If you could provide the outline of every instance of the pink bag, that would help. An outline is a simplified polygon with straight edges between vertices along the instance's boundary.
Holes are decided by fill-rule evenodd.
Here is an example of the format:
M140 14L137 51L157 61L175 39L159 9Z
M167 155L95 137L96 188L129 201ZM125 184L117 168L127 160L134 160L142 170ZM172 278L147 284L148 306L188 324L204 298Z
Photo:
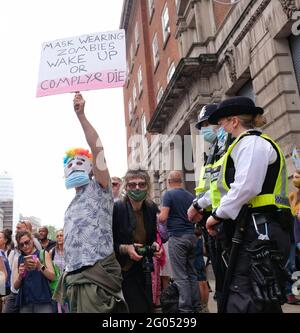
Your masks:
M163 224L158 222L157 225L157 230L160 236L163 243L166 243L168 241L169 237L169 235L167 229L167 223L165 223Z

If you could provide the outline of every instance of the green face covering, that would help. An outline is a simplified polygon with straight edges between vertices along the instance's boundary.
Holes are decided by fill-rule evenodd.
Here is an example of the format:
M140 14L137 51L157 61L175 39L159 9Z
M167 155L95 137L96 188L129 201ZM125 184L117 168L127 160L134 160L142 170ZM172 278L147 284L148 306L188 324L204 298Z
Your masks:
M129 198L133 200L138 202L142 201L146 198L147 194L147 192L146 190L142 190L137 189L133 190L128 190L127 193Z

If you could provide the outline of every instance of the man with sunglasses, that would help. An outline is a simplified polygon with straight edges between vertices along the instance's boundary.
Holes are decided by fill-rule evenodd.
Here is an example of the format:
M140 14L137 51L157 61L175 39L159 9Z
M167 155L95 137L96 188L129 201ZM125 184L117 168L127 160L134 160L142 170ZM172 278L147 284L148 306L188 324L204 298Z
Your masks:
M112 187L112 192L114 200L114 202L120 199L120 189L122 184L122 180L118 177L114 176L115 177L111 177Z

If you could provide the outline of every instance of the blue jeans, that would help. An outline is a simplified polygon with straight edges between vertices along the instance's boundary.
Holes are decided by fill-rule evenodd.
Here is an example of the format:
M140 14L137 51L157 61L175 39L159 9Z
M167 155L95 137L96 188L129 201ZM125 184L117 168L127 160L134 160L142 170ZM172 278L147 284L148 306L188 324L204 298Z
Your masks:
M171 236L168 243L170 261L174 275L174 279L179 291L179 312L188 313L195 312L200 309L200 297L197 276L194 264L196 258L195 249L197 238L194 234L186 234L179 237Z

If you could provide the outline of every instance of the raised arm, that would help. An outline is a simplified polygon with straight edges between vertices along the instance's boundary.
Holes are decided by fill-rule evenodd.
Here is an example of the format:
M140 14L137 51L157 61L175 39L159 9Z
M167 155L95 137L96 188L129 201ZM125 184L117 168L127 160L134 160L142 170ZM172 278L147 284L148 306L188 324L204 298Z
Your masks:
M74 109L83 129L87 142L91 150L93 157L93 173L96 180L103 188L107 188L109 184L110 178L109 172L106 163L105 159L103 146L98 134L94 128L87 119L84 112L85 105L85 101L82 96L78 91L74 97L73 103Z

